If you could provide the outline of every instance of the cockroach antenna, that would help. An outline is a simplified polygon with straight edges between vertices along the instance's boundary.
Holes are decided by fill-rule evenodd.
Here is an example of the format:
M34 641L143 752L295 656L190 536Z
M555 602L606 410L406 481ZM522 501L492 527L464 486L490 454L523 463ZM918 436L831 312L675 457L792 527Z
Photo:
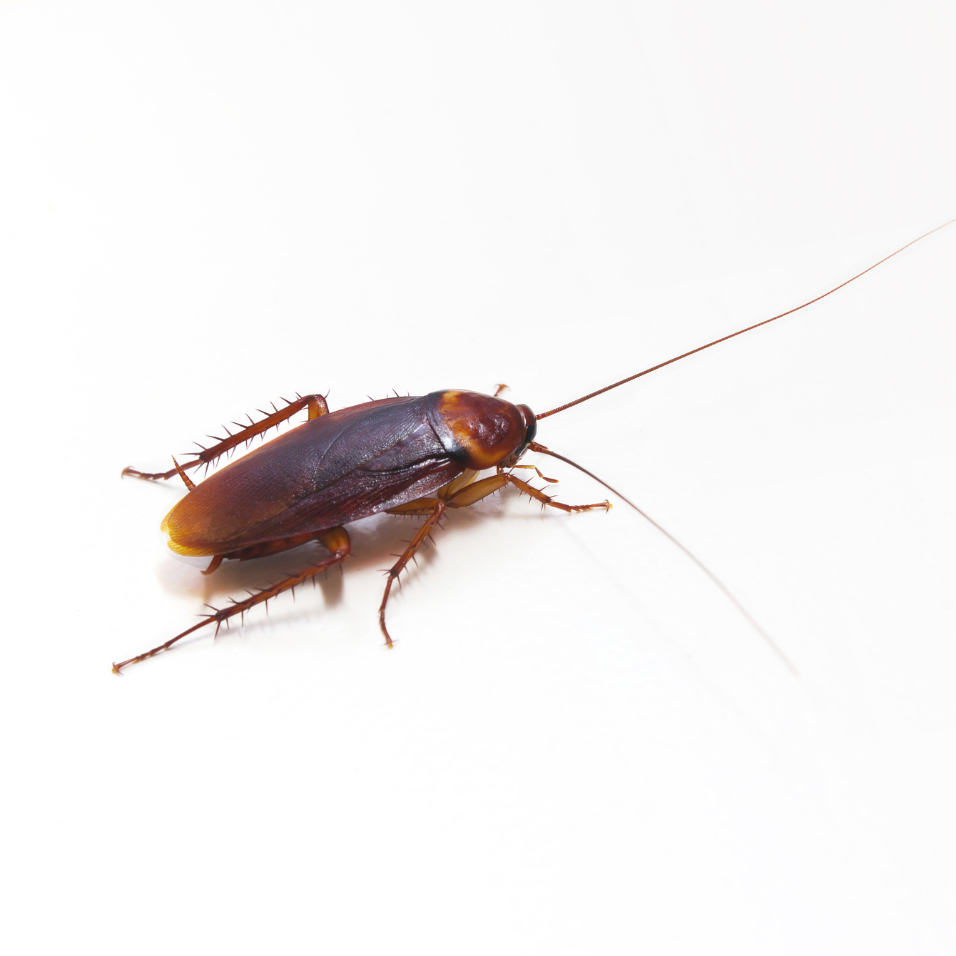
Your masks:
M940 225L909 242L862 271L826 292L798 306L698 347L599 389L572 401L535 416L537 422L596 397L606 392L663 368L712 347L797 312L829 296L863 276L913 245L955 222L956 217Z
M690 356L797 312L825 298L871 271L911 246L955 222L955 217L912 240L857 274L824 293L796 307L700 346L543 413L535 415L536 422L578 405L613 389L675 363ZM678 548L704 572L741 614L791 672L795 676L799 676L798 670L778 645L726 586L691 551L644 511L617 490L582 466L536 442L531 440L527 450L538 452L561 460L592 478L631 507Z
M685 554L692 562L698 566L733 605L778 658L784 664L794 677L799 677L799 671L773 638L767 633L723 582L694 554L682 543L647 513L616 489L587 469L568 458L536 442L530 442L529 450L556 458L577 469L600 484L628 505Z

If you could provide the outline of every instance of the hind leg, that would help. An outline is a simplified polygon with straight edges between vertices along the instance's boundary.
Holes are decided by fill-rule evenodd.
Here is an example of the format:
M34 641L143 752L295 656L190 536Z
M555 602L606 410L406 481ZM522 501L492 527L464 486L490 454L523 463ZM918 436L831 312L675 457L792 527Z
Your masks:
M244 616L245 612L260 604L264 604L284 591L291 590L320 573L342 563L351 551L350 539L344 528L339 527L311 535L311 537L320 540L330 553L320 560L272 585L251 593L249 597L240 601L233 600L229 606L221 609L213 608L211 614L204 615L204 619L166 642L148 651L122 662L113 664L113 672L119 674L123 667L145 660L169 649L181 639L202 628L215 623L217 633L222 623L237 615Z
M329 408L323 395L313 394L298 398L277 410L273 404L274 413L269 413L259 410L265 417L257 422L251 421L246 427L234 422L241 430L232 434L223 426L229 437L221 439L213 436L215 444L201 450L195 459L165 472L157 473L145 473L131 467L125 468L121 474L148 480L166 480L179 473L189 488L189 482L184 475L185 471L204 464L211 465L226 452L282 423L307 406L309 420L328 414Z

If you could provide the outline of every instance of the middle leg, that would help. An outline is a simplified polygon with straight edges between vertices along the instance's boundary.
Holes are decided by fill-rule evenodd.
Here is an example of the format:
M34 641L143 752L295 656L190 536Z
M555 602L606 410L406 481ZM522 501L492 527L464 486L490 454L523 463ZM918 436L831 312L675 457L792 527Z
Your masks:
M393 643L385 622L385 611L392 585L397 580L409 561L414 559L415 554L439 523L447 505L445 501L437 498L422 498L389 510L388 514L427 515L426 519L408 544L396 563L387 573L388 578L379 611L379 621L387 646L391 647Z

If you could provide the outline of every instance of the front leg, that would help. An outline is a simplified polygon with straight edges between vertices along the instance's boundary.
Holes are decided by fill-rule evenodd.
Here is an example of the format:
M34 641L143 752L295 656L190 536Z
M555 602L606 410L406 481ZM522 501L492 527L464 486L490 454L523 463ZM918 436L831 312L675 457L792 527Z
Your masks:
M602 509L606 511L610 510L612 504L607 500L597 503L581 505L569 505L555 500L553 496L548 495L508 472L502 471L465 487L455 494L448 502L449 507L467 507L503 488L507 484L513 485L533 499L540 502L543 507L548 506L567 512L581 512Z

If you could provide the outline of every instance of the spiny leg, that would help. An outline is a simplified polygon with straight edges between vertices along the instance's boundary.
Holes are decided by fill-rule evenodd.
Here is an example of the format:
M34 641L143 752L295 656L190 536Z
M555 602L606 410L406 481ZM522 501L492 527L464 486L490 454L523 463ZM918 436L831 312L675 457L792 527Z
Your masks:
M421 498L387 510L389 514L406 515L425 515L426 519L395 564L389 571L385 591L379 610L380 626L389 647L393 644L385 623L385 610L392 585L439 522L447 507L458 508L470 506L499 490L507 484L512 484L544 506L551 506L567 512L579 512L600 509L609 510L612 504L606 500L600 503L581 505L569 505L556 501L550 496L508 473L500 473L472 483L474 473L463 475L448 487L455 488L454 492L443 501L445 489L439 492L441 498ZM458 484L463 478L464 486Z
M265 418L255 422L249 417L249 426L234 422L241 430L234 434L227 432L230 437L222 439L211 436L216 443L206 448L202 448L195 459L163 473L145 473L131 467L125 468L121 474L148 480L166 480L177 474L183 475L185 481L184 471L204 464L209 466L229 450L266 432L273 427L277 427L303 408L308 407L308 420L327 414L329 410L324 396L317 394L311 394L289 402L281 409L276 409L273 403L273 413L258 410Z
M529 469L534 470L539 478L550 483L558 483L559 479L547 477L534 465L528 464L515 464L510 466L510 468L525 469Z
M143 661L169 649L181 639L202 628L215 622L217 635L222 623L237 615L243 616L246 611L259 604L263 604L285 591L292 589L320 573L344 561L350 554L351 546L349 537L344 528L338 527L314 535L329 550L330 554L300 572L293 574L274 584L254 592L247 598L241 601L233 600L230 606L220 609L212 609L212 613L204 616L203 620L182 632L170 640L148 651L125 661L113 664L113 672L119 674L125 666Z
M524 481L507 472L499 472L498 474L485 478L466 487L454 495L448 504L453 507L466 507L499 490L509 483L544 506L548 506L567 512L581 512L602 509L606 511L611 509L611 503L607 500L597 503L581 505L569 505L558 501Z
M500 476L524 493L542 504L542 508L546 506L558 509L568 513L583 512L602 509L606 512L612 508L610 501L606 499L602 502L580 505L569 505L556 500L551 496L509 473L504 473Z
M427 515L426 519L408 544L396 563L387 573L388 578L379 611L379 622L388 647L394 644L385 625L385 610L393 582L398 579L400 574L439 522L446 507L446 502L440 499L424 498L388 510L388 513L409 515L420 514Z
M174 455L172 459L174 466L174 470L177 472L189 491L195 490L196 485L180 466Z

